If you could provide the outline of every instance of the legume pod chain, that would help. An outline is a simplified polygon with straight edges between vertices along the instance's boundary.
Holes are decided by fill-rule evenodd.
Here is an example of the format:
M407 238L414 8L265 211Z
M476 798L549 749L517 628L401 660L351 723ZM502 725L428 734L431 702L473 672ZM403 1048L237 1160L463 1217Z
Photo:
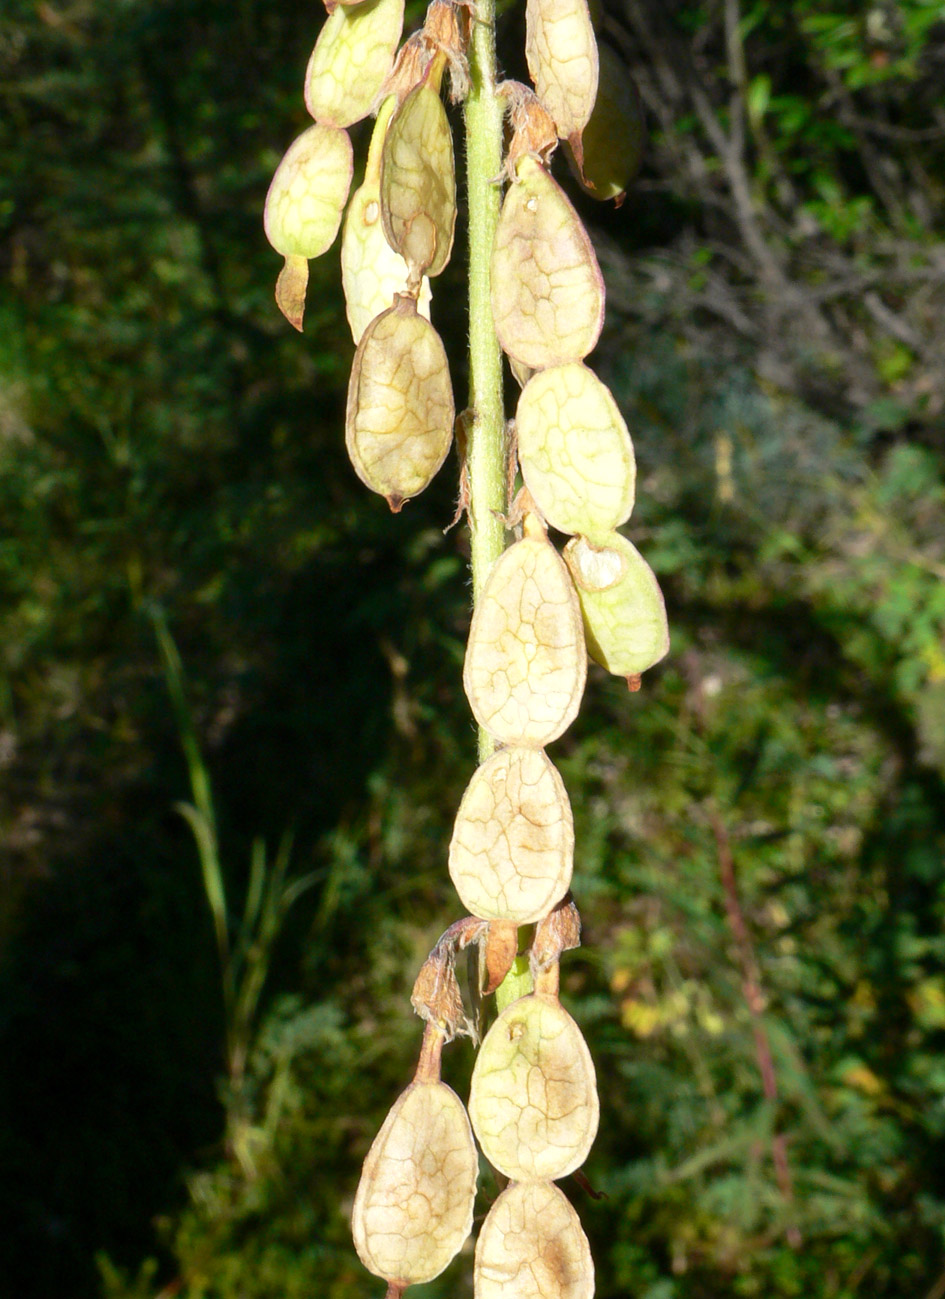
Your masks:
M403 26L405 0L363 0L356 6L335 8L323 26L309 61L305 76L304 95L307 110L316 121L339 127L346 127L364 118L369 112L391 67Z
M505 551L492 568L472 619L464 666L464 687L477 722L500 743L541 749L564 732L578 712L586 678L587 665L579 603L569 573L534 514L525 516L523 538Z
M494 1202L480 1232L475 1255L475 1292L478 1299L592 1299L594 1291L594 1270L588 1242L575 1211L559 1188L551 1182L512 1183Z

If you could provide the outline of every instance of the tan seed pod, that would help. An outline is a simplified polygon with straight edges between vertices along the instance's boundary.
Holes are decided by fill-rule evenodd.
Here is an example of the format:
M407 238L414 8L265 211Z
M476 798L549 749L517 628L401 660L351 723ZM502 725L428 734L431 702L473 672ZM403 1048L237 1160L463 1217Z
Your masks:
M578 601L567 569L533 516L526 516L526 535L502 554L491 571L472 619L464 666L464 687L476 720L500 743L540 749L564 733L578 712L586 678L586 658Z
M586 0L526 0L526 59L539 99L554 119L559 137L571 141L576 151L580 150L581 133L589 120L597 94L599 69L597 45Z
M391 248L384 234L380 214L380 169L383 140L397 101L392 95L382 104L373 131L364 181L352 197L345 215L341 246L341 269L347 316L356 345L371 321L393 303L395 294L404 290L408 276L408 268L403 258ZM428 278L423 277L417 305L420 313L428 319L431 296Z
M614 199L620 204L629 185L639 170L642 161L646 136L645 120L639 94L626 66L620 57L610 46L603 44L599 48L600 72L597 97L591 117L583 132L583 169L579 166L569 145L569 160L572 170L585 192L600 200Z
M307 66L304 88L305 106L316 121L338 127L346 127L364 118L370 111L381 87L390 70L403 27L404 0L364 0L356 6L335 8L323 26Z
M578 590L584 621L588 651L595 660L613 674L634 678L663 658L669 650L669 635L664 600L652 570L633 545L620 534L615 533L594 543L582 537L572 539L565 548L564 555Z
M365 1161L352 1212L352 1230L356 1250L363 1264L375 1275L403 1285L425 1283L440 1274L462 1246L471 1229L478 1167L478 1160L466 1111L457 1095L443 1082L414 1082L399 1096L373 1143Z
M359 341L349 382L346 417L346 446L355 471L368 488L384 496L394 512L427 486L444 461L452 440L454 407L446 354L436 329L417 311L417 303L409 296L397 295L394 305L371 322Z
M518 162L516 179L505 194L491 258L491 304L497 336L506 354L535 370L582 359L597 344L604 318L604 283L591 242L576 212L560 187L534 157L527 155Z
M490 1028L478 1053L471 1080L469 1114L479 1144L490 1163L515 1182L554 1181L578 1169L585 1161L597 1132L599 1112L595 1073L589 1050L575 1021L555 998L535 992L510 1004Z
M390 246L402 255L415 274L438 275L448 262L452 246L456 214L455 181L452 135L440 96L430 83L429 71L426 79L408 94L392 118L385 140L382 156L380 193L383 228Z
M575 1211L559 1188L550 1182L535 1181L513 1184L507 1187L494 1203L481 1229L476 1248L474 1282L477 1299L591 1299L594 1292L594 1269L588 1242Z
M629 517L635 498L635 460L630 436L614 399L604 384L582 363L569 363L535 373L520 394L516 415L518 452L524 483L547 522L560 531L591 536L610 531Z
M346 131L316 123L300 135L289 148L277 168L268 191L264 213L264 229L269 242L287 260L277 283L276 298L281 310L297 329L301 329L308 274L308 259L319 256L331 246L337 233L352 177L353 159L351 143Z
M462 902L473 915L486 919L509 919L522 926L543 918L568 891L573 867L574 832L570 803L561 777L543 751L513 747L498 751L476 770L464 795L455 822L449 853L449 872Z

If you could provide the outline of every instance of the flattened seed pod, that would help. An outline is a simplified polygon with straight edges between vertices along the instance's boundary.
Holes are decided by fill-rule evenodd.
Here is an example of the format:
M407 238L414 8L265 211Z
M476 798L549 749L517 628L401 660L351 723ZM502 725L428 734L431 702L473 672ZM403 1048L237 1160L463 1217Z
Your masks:
M455 180L452 135L443 105L436 90L425 80L408 94L394 115L387 132L382 155L381 178L381 215L385 234L392 248L399 252L416 272L437 276L448 262L452 246L456 215Z
M598 342L604 316L604 283L591 242L573 206L546 170L530 154L520 159L514 183L509 187L503 203L491 260L491 301L496 333L505 352L517 361L536 370L584 358Z
M642 163L646 134L645 122L639 94L626 66L611 46L604 44L599 49L600 71L597 97L591 117L583 133L583 171L571 152L569 159L572 170L585 192L600 200L615 199L619 204Z
M353 1206L352 1229L356 1250L363 1264L376 1276L405 1284L425 1283L440 1274L459 1250L471 1230L478 1166L478 1160L466 1111L456 1094L443 1082L415 1082L404 1091L393 1106L367 1155Z
M577 362L540 371L529 380L519 397L516 420L519 459L524 481L539 510L553 527L567 533L593 536L608 533L630 516L635 497L635 460L630 436L612 394L590 369Z
M595 660L612 673L630 678L637 676L663 658L669 650L669 635L664 600L652 570L633 545L620 534L614 533L595 545L583 537L573 539L565 548L565 558L578 590L584 621L588 651Z
M285 266L277 281L276 298L281 310L297 329L301 329L308 274L308 259L319 256L331 246L337 233L351 181L353 166L352 146L346 130L315 124L300 135L289 148L277 168L267 194L264 215L264 231L273 248L285 257Z
M452 441L454 406L446 354L436 329L417 312L417 305L410 296L397 295L394 305L369 324L358 345L349 382L346 417L346 446L355 471L368 488L386 497L393 512L426 487L442 464Z
M396 105L396 99L390 96L381 107L373 131L364 181L349 203L342 232L341 255L342 281L346 303L346 311L355 344L359 342L369 323L392 304L395 294L405 289L409 270L403 258L391 248L384 234L380 214L380 171L382 146L387 127ZM421 314L428 318L431 295L428 278L424 277L417 306Z
M502 554L491 571L472 619L464 666L464 687L476 720L500 743L541 749L562 734L578 713L586 677L586 658L578 600L565 565L539 526L531 517L526 519L526 535Z
M510 1004L489 1030L478 1053L471 1080L469 1114L479 1144L492 1165L515 1182L554 1181L576 1170L585 1161L597 1132L600 1111L592 1058L576 1023L555 998L535 992Z
M319 122L338 127L345 127L360 120L368 114L391 67L403 26L404 0L364 0L355 7L336 7L323 26L307 66L304 88L305 104L310 114Z
M462 902L473 915L485 919L509 919L520 925L531 923L546 915L569 889L573 866L574 830L569 800L561 777L543 751L514 747L500 750L477 769L464 795L456 819L449 852L449 872Z
M559 1188L548 1182L526 1182L509 1185L494 1203L480 1231L475 1256L475 1294L480 1299L568 1299L592 1299L594 1291L594 1269L588 1242L575 1211Z
M526 60L538 97L555 122L559 137L570 140L576 151L580 149L581 134L590 118L597 92L599 69L597 45L586 0L526 0Z

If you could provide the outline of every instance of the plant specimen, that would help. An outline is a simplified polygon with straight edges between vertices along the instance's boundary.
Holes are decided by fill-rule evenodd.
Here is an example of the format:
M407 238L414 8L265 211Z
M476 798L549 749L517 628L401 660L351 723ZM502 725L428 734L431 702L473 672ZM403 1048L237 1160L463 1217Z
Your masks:
M301 329L308 259L326 250L339 228L353 169L346 127L373 110L376 115L363 183L348 204L342 241L343 284L356 351L348 391L345 441L355 472L396 511L425 488L443 464L453 438L455 409L446 351L429 317L431 283L450 260L457 216L453 140L441 93L447 73L452 100L464 102L469 208L470 402L460 418L461 501L469 517L474 601L462 683L480 730L479 760L456 816L447 865L468 914L445 931L418 975L411 1004L426 1023L416 1076L394 1104L365 1161L351 1217L355 1244L364 1266L387 1282L389 1299L439 1274L463 1245L472 1225L479 1147L507 1185L493 1202L476 1243L475 1287L481 1299L589 1299L594 1271L579 1219L555 1182L583 1165L597 1131L599 1109L593 1063L579 1028L558 998L560 955L580 941L580 918L569 892L575 846L572 814L564 783L544 749L568 729L581 707L589 655L637 689L640 675L668 651L663 597L645 560L617 530L634 508L635 464L630 436L611 393L583 362L598 341L604 317L604 284L590 239L549 165L560 140L582 187L599 198L620 200L640 157L641 121L636 98L612 51L598 47L586 0L527 0L525 54L534 86L497 80L493 0L432 0L422 27L400 47L402 0L361 0L332 8L308 65L304 100L316 123L291 145L273 180L266 206L266 234L286 260L276 298L290 322ZM458 952L479 946L480 995L496 994L500 1012L480 1045L467 1108L439 1076L442 1048L460 1033L474 1036L454 969ZM505 421L501 352L521 387L514 421ZM561 555L547 528L570 537ZM520 937L529 947L524 975L518 958Z

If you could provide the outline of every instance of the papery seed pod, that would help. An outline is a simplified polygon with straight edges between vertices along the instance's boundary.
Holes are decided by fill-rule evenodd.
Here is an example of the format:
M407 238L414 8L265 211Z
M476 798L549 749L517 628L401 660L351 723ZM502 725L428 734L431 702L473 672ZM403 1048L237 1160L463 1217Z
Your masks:
M588 1242L575 1211L558 1187L549 1182L537 1181L511 1184L496 1199L481 1229L476 1248L474 1282L476 1299L583 1299L592 1299L594 1291L594 1269Z
M342 282L346 303L346 313L356 345L369 323L392 304L395 294L404 290L408 276L408 268L403 258L391 248L384 233L380 215L380 171L382 147L388 124L396 106L396 99L392 96L386 100L379 111L372 135L364 181L352 197L345 215L341 247ZM428 318L431 295L428 278L424 277L421 283L418 304L419 313Z
M524 482L538 509L553 527L568 534L596 535L609 532L630 516L635 496L635 460L630 436L614 399L604 384L583 364L573 363L544 370L532 376L520 395L516 413L518 453Z
M277 282L276 298L281 310L297 329L301 329L308 274L308 259L319 256L331 246L337 233L352 177L353 159L351 143L346 131L316 123L300 135L289 148L277 168L267 194L264 215L264 229L269 242L287 260Z
M652 570L633 545L620 534L615 533L594 544L582 537L572 539L565 548L565 558L578 590L584 621L588 651L595 660L613 674L634 678L664 657L669 650L669 635L664 600Z
M490 573L472 619L464 666L464 687L476 720L500 743L541 749L563 733L578 712L586 678L586 658L578 600L566 568L534 516L526 516L526 535L502 554Z
M391 68L403 26L404 0L365 0L355 6L335 8L323 26L307 66L304 88L305 106L316 121L338 127L346 127L364 118L369 112Z
M490 1028L478 1053L470 1085L469 1114L478 1142L489 1161L512 1181L556 1180L576 1170L585 1160L596 1135L599 1117L595 1072L588 1048L575 1021L555 998L535 992L510 1004Z
M408 94L392 118L384 143L381 171L381 215L385 234L392 248L402 255L415 274L438 275L448 262L452 246L456 213L454 160L451 129L440 96L431 84L432 64L425 80Z
M394 512L427 486L444 461L452 440L454 407L446 354L436 329L417 312L417 303L409 296L397 295L394 305L370 323L358 345L349 382L346 417L346 446L355 471L368 488L384 496Z
M599 47L600 71L597 97L591 117L582 134L583 169L579 166L568 145L569 161L572 171L586 193L600 200L614 199L620 204L629 185L638 172L642 161L646 136L645 120L639 94L626 66L616 52L609 45L603 44Z
M570 803L560 775L543 751L513 747L498 751L476 770L464 795L455 822L449 853L449 872L462 902L473 915L488 919L509 919L522 926L543 918L568 891L573 867L574 832Z
M429 1281L441 1273L461 1247L471 1230L478 1166L478 1160L465 1108L456 1094L443 1082L414 1082L398 1098L373 1143L365 1161L352 1212L352 1230L356 1250L363 1264L375 1275L406 1285Z
M533 157L526 155L518 162L516 178L505 195L491 257L491 301L496 333L506 354L535 370L582 359L597 344L604 317L604 284L594 250L575 209L552 177Z
M539 99L555 121L559 137L570 141L576 153L580 155L581 135L591 115L597 92L598 80L598 51L586 0L526 0L526 59Z

